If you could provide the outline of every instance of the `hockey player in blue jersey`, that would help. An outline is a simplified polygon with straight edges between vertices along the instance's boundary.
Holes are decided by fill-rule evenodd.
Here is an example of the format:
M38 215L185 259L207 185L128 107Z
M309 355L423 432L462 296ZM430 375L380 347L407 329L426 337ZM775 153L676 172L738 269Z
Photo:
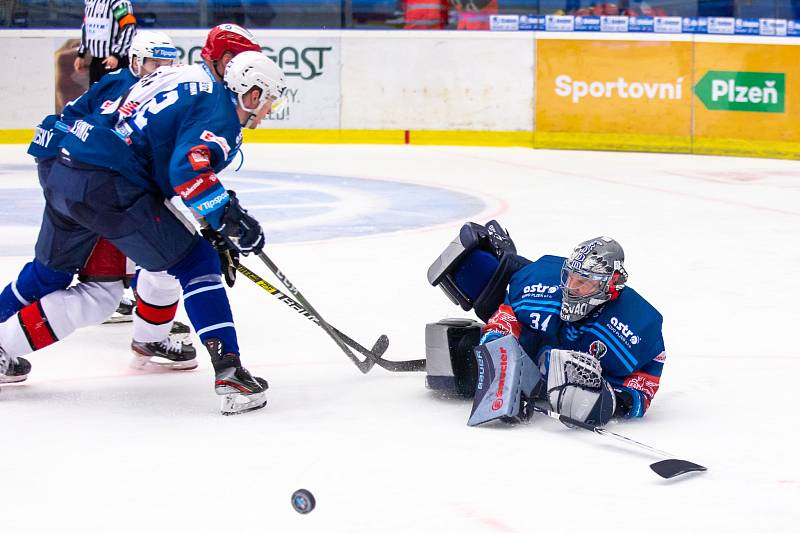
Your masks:
M77 120L89 116L97 110L108 108L138 80L161 67L170 66L177 59L178 51L170 37L162 32L150 31L138 31L134 37L130 46L128 68L117 70L104 77L79 98L67 104L61 115L49 115L38 125L28 153L35 157L40 184L45 179L57 156L60 143L69 127ZM68 287L74 278L72 273L49 269L35 259L23 268L17 280L6 286L0 295L0 321L4 321L21 309L35 302L51 291ZM166 362L162 366L182 370L196 367L194 346L184 340L185 334L169 334L170 326L160 329L141 318L135 320L132 347L147 350L151 358L155 357ZM91 268L108 262L95 256L108 253L114 263L126 261L113 247L104 242L96 247L92 258L80 273L80 279L90 282L112 283L117 280L107 272L92 272ZM26 379L30 364L23 358L19 358L10 370L11 376L0 376L0 382L17 382ZM52 325L63 332L71 328L66 324L71 320L52 310L48 316ZM49 298L51 307L64 309L56 294ZM148 291L152 274L145 272L142 284ZM94 299L93 291L85 291L82 296L89 300ZM90 286L102 295L107 293L96 284Z
M466 310L473 309L486 323L480 330L479 346L475 350L477 366L453 364L453 358L465 358L469 355L463 348L433 357L451 357L450 368L466 368L457 379L475 394L470 425L477 425L497 418L518 419L529 415L525 405L527 401L546 400L553 411L579 421L601 426L614 417L640 417L645 414L659 386L665 356L661 314L632 288L626 286L628 275L624 267L624 253L618 242L608 237L597 237L578 244L568 257L545 255L533 262L518 256L509 235L493 220L486 227L471 223L464 226L459 236L429 269L429 282L440 287Z
M58 152L58 146L68 126L98 110L110 113L120 106L130 107L131 102L149 100L155 87L163 85L152 83L133 91L131 85L162 66L170 65L177 56L177 50L169 37L162 32L138 31L130 47L130 67L110 74L94 85L82 96L66 106L61 116L49 115L39 126L28 152L36 158L40 179L48 174ZM195 349L187 338L188 328L173 323L181 291L178 281L167 273L138 270L136 289L138 300L132 313L133 327L132 351L134 355L131 366L137 369L157 369L188 370L197 366ZM104 284L115 282L107 272L90 272L100 264L108 264L110 259L97 256L108 254L116 261L125 260L113 247L103 242L96 247L87 264L79 274L81 280L93 282L80 287L81 291L50 291L70 285L73 274L47 268L35 259L24 268L17 280L8 285L0 294L0 321L4 321L24 307L35 303L49 308L48 322L64 336L84 324L80 321L74 321L64 312L66 299L75 307L85 308L79 303L81 298L88 303L104 301L108 293ZM189 66L183 65L160 77L170 79L172 84L191 81L202 82L221 81L225 66L236 55L245 51L260 51L260 45L248 30L233 24L223 24L209 31L202 53L203 62ZM0 383L24 381L30 369L29 361L19 357L10 367L6 376L0 374ZM226 282L232 287L235 275L236 252L219 246L219 254L223 263ZM83 314L93 318L105 305ZM222 240L210 234L218 246Z
M234 192L224 189L216 175L230 163L241 142L241 127L255 128L279 101L284 101L285 81L282 71L260 52L243 52L227 63L223 84L212 82L189 82L171 86L151 99L129 106L117 121L117 115L93 115L90 119L76 121L62 143L62 152L43 185L47 202L42 230L36 248L37 259L49 268L68 272L79 270L88 256L98 235L104 237L142 267L152 271L166 270L182 283L185 309L203 343L209 350L216 373L215 390L224 397L223 413L239 412L265 406L266 380L251 376L241 364L233 318L221 279L219 259L215 250L180 218L166 199L178 194L229 246L243 253L259 252L264 244L264 235L257 221L241 206ZM51 343L58 339L47 328L46 320L34 323L24 333L34 332ZM21 343L1 346L7 359L18 356ZM141 83L159 83L159 77Z

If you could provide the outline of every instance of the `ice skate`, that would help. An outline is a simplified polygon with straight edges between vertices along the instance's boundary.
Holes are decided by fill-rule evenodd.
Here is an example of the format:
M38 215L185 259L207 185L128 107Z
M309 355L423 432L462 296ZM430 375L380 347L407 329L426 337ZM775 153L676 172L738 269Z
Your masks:
M190 343L189 339L191 331L190 327L188 325L178 321L174 321L171 328L169 335L172 338L181 342Z
M210 354L215 370L215 394L222 396L221 411L223 415L239 414L262 408L267 404L266 393L268 386L267 381L259 377L254 377L242 366L238 355L234 353L225 353L221 342L217 339L209 339L204 342Z
M102 324L124 323L132 322L133 318L133 311L137 301L124 295L123 296L115 313Z
M266 395L268 384L263 378L253 377L244 367L232 367L216 372L215 383L215 390L218 395L222 396L221 411L223 415L239 414L265 407L267 402Z
M194 347L171 335L159 342L142 342L132 341L131 348L134 354L134 358L131 363L131 368L138 370L190 370L197 367L196 352Z
M31 365L29 361L22 357L15 358L8 356L2 348L0 348L0 384L16 383L21 382L26 380L31 370Z

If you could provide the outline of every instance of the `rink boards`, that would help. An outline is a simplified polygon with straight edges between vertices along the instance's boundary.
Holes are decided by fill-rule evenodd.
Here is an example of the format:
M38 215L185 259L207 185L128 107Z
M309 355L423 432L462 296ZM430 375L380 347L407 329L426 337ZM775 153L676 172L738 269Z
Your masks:
M645 151L800 158L800 84L797 38L693 35L587 34L540 32L452 32L256 30L263 48L287 73L289 106L255 132L245 132L247 142L436 144ZM71 71L77 32L38 30L8 30L0 33L7 54L0 61L3 71L16 73L0 81L5 110L0 119L0 142L28 142L35 123L81 93L87 80ZM180 49L182 62L197 63L206 32L202 30L170 30ZM52 63L34 59L52 57Z

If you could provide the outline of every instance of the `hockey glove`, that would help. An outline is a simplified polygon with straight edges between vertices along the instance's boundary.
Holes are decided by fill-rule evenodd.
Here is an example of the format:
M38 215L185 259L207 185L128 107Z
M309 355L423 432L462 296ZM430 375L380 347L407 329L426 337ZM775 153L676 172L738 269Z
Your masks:
M578 421L601 426L609 421L615 410L615 396L608 382L602 378L602 370L599 360L590 354L568 350L551 349L543 362L547 369L547 396L553 411Z
M221 270L227 285L232 288L236 280L237 268L239 264L239 252L235 248L231 248L221 234L208 227L201 228L201 233L204 237L218 253L221 265Z
M229 246L245 255L252 253L260 253L265 243L265 236L257 220L248 214L246 209L241 206L234 191L230 190L228 192L230 199L222 216L222 223L218 229L218 231Z

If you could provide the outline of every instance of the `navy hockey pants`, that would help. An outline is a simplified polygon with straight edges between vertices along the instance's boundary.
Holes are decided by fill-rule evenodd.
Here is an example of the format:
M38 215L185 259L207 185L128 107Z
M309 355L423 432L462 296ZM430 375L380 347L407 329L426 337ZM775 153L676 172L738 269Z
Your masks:
M140 266L151 271L166 270L184 258L201 237L187 227L166 205L163 197L142 189L114 171L59 158L43 181L46 204L39 236L35 250L37 259L49 268L69 272L76 272L83 266L99 236L105 237Z

